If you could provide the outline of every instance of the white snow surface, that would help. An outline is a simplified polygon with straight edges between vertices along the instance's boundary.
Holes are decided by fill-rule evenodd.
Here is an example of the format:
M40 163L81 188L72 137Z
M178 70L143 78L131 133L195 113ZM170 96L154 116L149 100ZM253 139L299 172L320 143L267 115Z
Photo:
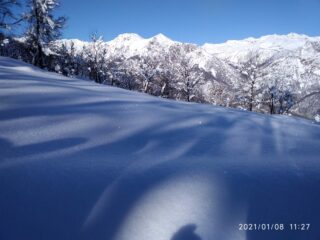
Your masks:
M46 72L16 60L0 57L0 238L8 240L14 239L53 240L75 239L146 240L204 240L217 239L221 240L314 239L319 236L320 194L320 126L309 121L285 116L269 116L207 105L171 101L77 79L67 78L57 74ZM238 231L239 223L302 223L312 223L311 231Z

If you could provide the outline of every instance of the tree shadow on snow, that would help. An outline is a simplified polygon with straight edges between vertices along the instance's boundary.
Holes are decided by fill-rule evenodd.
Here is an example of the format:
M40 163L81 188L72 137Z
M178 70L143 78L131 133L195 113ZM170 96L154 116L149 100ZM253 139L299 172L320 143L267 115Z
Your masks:
M15 158L26 157L34 155L36 156L39 155L59 151L73 147L86 142L86 139L82 138L66 138L47 141L19 146L15 146L10 142L5 139L0 138L0 149L1 151L0 168L3 161L8 161Z
M237 114L237 111L199 105L195 108L192 104L161 102L148 96L143 102L136 99L123 100L116 95L120 92L127 96L125 91L116 90L108 95L90 98L88 90L82 90L89 102L83 103L71 103L65 100L81 100L84 95L69 96L69 92L59 94L61 105L53 104L57 96L48 94L38 95L32 97L35 93L24 93L26 106L15 104L13 108L0 110L0 120L8 122L30 117L35 118L44 116L50 119L66 115L68 120L63 119L67 124L70 119L81 120L81 116L98 116L107 122L93 129L96 134L106 134L101 142L86 149L81 149L60 157L52 157L45 161L34 162L2 170L0 174L0 233L4 239L58 239L62 240L77 239L113 239L139 201L144 195L160 186L162 182L173 181L179 176L188 176L196 170L212 176L210 183L214 188L218 180L224 183L222 194L227 193L227 199L221 199L222 216L215 216L221 222L221 232L217 233L216 239L222 240L229 239L223 235L229 232L238 232L238 223L311 222L317 227L320 223L317 218L320 214L319 163L308 158L308 154L319 153L320 132L308 130L310 135L299 138L286 129L286 123L280 124L278 129L274 128L269 117L250 113ZM77 131L76 137L55 139L22 146L14 146L8 139L0 138L1 162L43 153L47 154L75 147L90 140ZM313 240L320 236L320 231L313 227L312 231L306 233L298 232L248 232L244 238L248 240L308 239ZM186 224L172 236L171 240L200 240L201 236L196 233L196 224ZM108 125L111 121L126 123L119 129ZM140 128L131 123L146 121L146 125ZM42 81L41 77L30 77L26 79ZM244 212L245 218L238 218L237 212ZM75 85L67 89L80 89ZM49 87L52 83L42 83ZM83 132L93 130L84 128ZM112 100L104 100L108 96ZM292 158L285 158L290 154Z

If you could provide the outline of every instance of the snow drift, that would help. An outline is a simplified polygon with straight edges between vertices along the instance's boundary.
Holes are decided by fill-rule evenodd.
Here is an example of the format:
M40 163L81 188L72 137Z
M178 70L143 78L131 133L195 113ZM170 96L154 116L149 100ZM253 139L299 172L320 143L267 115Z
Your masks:
M82 80L67 78L40 70L19 61L0 57L0 239L65 240L75 239L146 240L220 240L319 239L320 235L320 162L320 126L308 121L282 116L270 116L205 105L170 101ZM286 227L284 231L239 231L240 223L284 223ZM311 223L310 231L290 231L289 223Z

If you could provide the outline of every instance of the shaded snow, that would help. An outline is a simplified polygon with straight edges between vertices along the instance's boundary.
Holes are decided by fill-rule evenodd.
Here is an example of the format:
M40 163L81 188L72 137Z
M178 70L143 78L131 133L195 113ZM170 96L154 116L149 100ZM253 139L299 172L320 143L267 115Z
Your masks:
M44 72L24 63L6 58L0 59L0 239L67 240L73 239L156 240L228 239L239 240L315 239L320 236L320 204L320 163L320 126L308 121L281 116L270 116L204 105L170 101L111 87L97 85L88 81L66 78L56 74ZM255 232L238 232L238 223L302 223L311 223L311 231Z

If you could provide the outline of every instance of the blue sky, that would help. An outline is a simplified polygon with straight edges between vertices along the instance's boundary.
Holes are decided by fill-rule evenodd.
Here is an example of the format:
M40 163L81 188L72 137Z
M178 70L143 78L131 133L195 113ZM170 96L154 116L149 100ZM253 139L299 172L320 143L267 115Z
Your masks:
M64 32L64 38L78 38L86 41L90 33L97 32L104 36L104 40L110 40L122 33L133 32L145 37L150 37L158 33L162 33L174 40L202 44L206 42L219 43L231 39L241 39L252 36L257 37L269 34L286 34L291 32L302 33L312 36L320 35L320 0L89 0L61 0L61 6L57 13L69 16L68 25Z

